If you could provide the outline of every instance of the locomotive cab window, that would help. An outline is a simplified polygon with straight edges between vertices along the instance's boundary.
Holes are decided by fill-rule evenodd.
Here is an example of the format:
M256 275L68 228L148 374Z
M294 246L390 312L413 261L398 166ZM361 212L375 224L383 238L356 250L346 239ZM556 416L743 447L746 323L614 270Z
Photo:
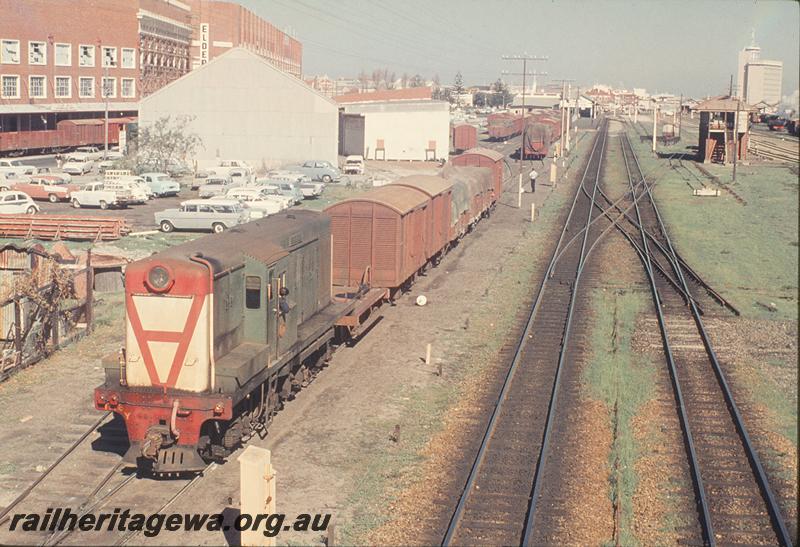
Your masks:
M258 276L246 276L245 285L245 301L247 309L259 309L261 305L261 278Z

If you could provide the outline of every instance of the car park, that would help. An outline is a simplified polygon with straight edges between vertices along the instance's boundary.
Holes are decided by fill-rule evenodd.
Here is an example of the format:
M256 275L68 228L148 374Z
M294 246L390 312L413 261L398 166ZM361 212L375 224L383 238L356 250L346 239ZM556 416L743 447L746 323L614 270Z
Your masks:
M12 191L0 191L0 214L35 214L40 210L38 205L26 194L19 191L14 190Z
M307 175L313 180L318 180L327 183L341 181L341 173L337 167L326 161L310 160L312 161L306 161L301 164L287 167L286 170L297 171Z
M161 230L166 233L178 230L204 231L208 230L219 233L229 228L249 221L249 214L238 200L232 199L216 199L212 200L196 199L182 202L179 208L169 209L155 213L155 221Z
M364 160L363 156L359 155L350 155L345 158L343 166L343 170L344 174L349 174L360 175L364 173Z
M153 192L156 197L174 196L179 194L180 189L180 184L172 179L167 173L143 173L140 176Z
M267 188L271 188L278 191L279 193L292 199L293 204L300 203L305 198L297 183L287 180L267 178L257 179L256 184L261 187Z
M31 182L23 183L19 183L14 186L14 190L20 191L29 195L32 199L47 200L53 203L60 201L69 201L72 192L78 190L78 186L66 183L58 177L42 176L32 177Z
M73 157L69 157L66 162L62 166L62 171L71 175L82 175L91 172L94 166L94 161L87 158Z
M210 176L206 178L204 183L198 188L199 196L201 198L209 198L214 196L225 195L230 189L235 187L230 177Z
M32 165L25 164L20 160L15 160L0 158L0 168L8 168L16 173L28 175L33 175L36 171L36 167Z
M76 208L87 207L98 207L105 210L109 207L126 207L130 199L130 194L124 191L118 191L106 188L104 183L99 181L87 183L79 190L72 192L71 197L72 206Z
M282 208L285 209L291 207L294 203L294 196L286 196L281 193L277 188L262 186L255 187L261 194L282 204Z
M130 196L129 203L136 204L144 204L150 197L149 193L152 192L141 177L129 175L124 175L119 177L107 178L104 181L105 188L120 192Z
M268 177L275 180L285 180L293 182L299 187L305 199L314 198L322 194L326 185L321 182L314 182L309 176L297 171L279 170L269 172Z

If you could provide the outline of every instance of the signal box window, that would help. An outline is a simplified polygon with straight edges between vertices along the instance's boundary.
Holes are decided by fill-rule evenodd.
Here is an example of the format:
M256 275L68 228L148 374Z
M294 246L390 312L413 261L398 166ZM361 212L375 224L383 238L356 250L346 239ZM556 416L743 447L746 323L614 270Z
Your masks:
M245 301L247 309L259 309L261 305L261 278L258 276L246 276L245 283Z

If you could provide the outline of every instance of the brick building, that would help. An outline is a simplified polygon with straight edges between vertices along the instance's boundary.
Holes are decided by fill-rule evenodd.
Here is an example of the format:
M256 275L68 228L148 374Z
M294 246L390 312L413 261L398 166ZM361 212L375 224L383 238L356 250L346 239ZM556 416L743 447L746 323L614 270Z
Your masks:
M243 47L265 58L272 64L282 70L299 78L302 74L302 47L301 43L247 9L235 3L211 0L188 0L191 6L193 31L191 53L193 69L203 64L234 47Z
M136 116L139 100L189 72L205 59L210 59L235 46L245 47L266 58L281 69L300 78L302 62L302 48L299 42L237 4L204 0L0 0L0 132L20 132L53 129L61 119L102 118L108 100L110 118Z

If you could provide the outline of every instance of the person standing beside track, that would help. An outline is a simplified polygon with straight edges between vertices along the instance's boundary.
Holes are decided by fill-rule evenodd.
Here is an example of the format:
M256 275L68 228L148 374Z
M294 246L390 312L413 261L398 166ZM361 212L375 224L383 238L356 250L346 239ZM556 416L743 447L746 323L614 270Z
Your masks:
M529 174L529 177L531 185L531 192L535 194L536 186L536 180L538 176L538 172L534 169L532 169Z

